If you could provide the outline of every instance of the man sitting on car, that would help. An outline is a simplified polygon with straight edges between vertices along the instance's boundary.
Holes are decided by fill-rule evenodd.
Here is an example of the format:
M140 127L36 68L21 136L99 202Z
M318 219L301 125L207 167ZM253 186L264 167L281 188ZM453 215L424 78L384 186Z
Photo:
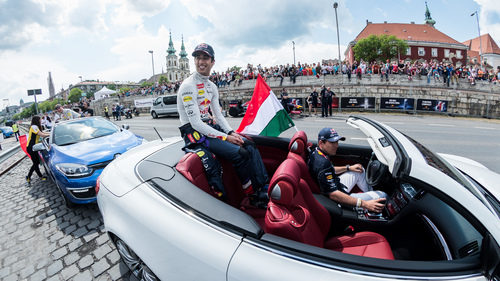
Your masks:
M338 141L344 141L346 137L341 137L333 128L323 128L318 135L318 146L310 156L308 165L312 176L317 182L321 190L322 194L339 203L354 206L358 208L364 208L371 212L375 212L379 213L383 210L387 196L386 192L380 191L374 191L372 187L367 184L365 177L365 172L361 164L341 166L334 166L331 161L330 157L335 155L338 148ZM350 193L356 184L363 193Z
M180 132L186 143L186 147L195 147L207 150L217 156L232 162L241 181L245 194L249 195L251 200L257 198L257 194L266 184L268 177L261 156L253 143L233 131L229 124L222 114L219 102L219 95L216 85L209 80L210 71L215 62L213 49L210 45L203 43L197 46L192 54L195 58L196 71L181 84L177 96L177 106L181 123Z

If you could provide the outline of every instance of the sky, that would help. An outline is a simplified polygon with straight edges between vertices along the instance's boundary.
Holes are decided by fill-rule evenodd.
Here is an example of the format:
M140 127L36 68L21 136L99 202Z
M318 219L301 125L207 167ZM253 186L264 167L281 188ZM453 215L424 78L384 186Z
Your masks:
M343 56L346 46L364 29L367 20L376 23L390 22L395 23L425 23L425 0L338 0L339 43L337 37L334 1L326 0L307 1L299 0L127 0L0 0L0 110L7 105L19 105L20 99L26 102L34 101L33 96L27 96L27 89L42 89L42 95L37 97L38 102L48 98L48 73L50 72L57 92L83 80L116 81L138 82L151 76L153 71L151 49L153 53L154 69L156 74L166 70L166 58L170 31L177 56L180 51L182 37L190 60L190 70L194 71L194 64L191 54L196 44L204 42L212 45L215 51L215 71L223 71L232 66L244 67L248 64L270 66L294 62L293 42L295 42L295 58L297 62L311 63L337 58L339 45ZM478 24L473 12L478 11L481 34L489 33L498 44L500 37L500 7L497 0L427 0L428 5L437 29L462 43L478 36Z

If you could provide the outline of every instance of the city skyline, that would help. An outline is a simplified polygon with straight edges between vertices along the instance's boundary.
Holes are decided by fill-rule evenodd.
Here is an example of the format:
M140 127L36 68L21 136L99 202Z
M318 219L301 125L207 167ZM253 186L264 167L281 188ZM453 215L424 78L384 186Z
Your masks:
M148 50L153 50L155 74L164 70L170 30L177 56L180 50L182 35L190 61L190 70L194 70L191 52L197 43L206 42L214 47L216 63L214 71L223 71L234 65L243 67L248 64L268 66L290 63L294 61L292 42L294 42L296 61L304 63L316 63L324 59L334 59L338 57L337 36L333 3L338 2L338 13L341 55L343 59L346 47L365 26L367 20L376 23L386 22L424 24L425 0L387 1L325 1L307 2L296 0L286 2L265 0L224 2L220 1L174 0L122 1L118 0L62 1L22 1L7 0L0 3L0 82L2 86L1 99L9 99L9 105L18 105L20 98L29 103L34 97L27 97L27 89L42 88L43 95L36 100L46 100L49 95L47 76L51 72L56 92L80 81L80 76L85 80L116 81L137 81L152 76L151 54ZM500 7L492 0L428 0L428 5L437 29L462 43L478 36L476 17L469 16L478 10L481 34L489 33L496 41L500 36Z

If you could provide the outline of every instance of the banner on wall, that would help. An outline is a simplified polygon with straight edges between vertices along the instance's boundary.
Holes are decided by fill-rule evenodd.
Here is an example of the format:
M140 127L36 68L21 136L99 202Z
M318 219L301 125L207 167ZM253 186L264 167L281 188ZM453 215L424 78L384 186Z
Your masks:
M385 109L406 110L413 110L414 108L414 104L415 100L412 98L387 98L381 97L380 109Z
M154 98L150 98L148 99L144 99L134 100L134 106L138 108L148 107L152 107L153 105Z
M417 110L426 111L443 112L447 112L447 101L438 100L422 99L418 99L417 102Z
M374 109L375 107L375 97L342 97L341 100L341 107L343 108L350 109L348 108L357 109Z

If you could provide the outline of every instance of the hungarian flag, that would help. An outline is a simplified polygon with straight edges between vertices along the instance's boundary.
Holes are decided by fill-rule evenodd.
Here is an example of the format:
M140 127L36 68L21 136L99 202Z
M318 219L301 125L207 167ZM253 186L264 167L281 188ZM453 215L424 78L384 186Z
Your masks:
M237 131L238 133L258 135L269 136L279 136L281 132L295 126L293 122L273 92L260 75L259 74L252 97L248 105L247 110Z

